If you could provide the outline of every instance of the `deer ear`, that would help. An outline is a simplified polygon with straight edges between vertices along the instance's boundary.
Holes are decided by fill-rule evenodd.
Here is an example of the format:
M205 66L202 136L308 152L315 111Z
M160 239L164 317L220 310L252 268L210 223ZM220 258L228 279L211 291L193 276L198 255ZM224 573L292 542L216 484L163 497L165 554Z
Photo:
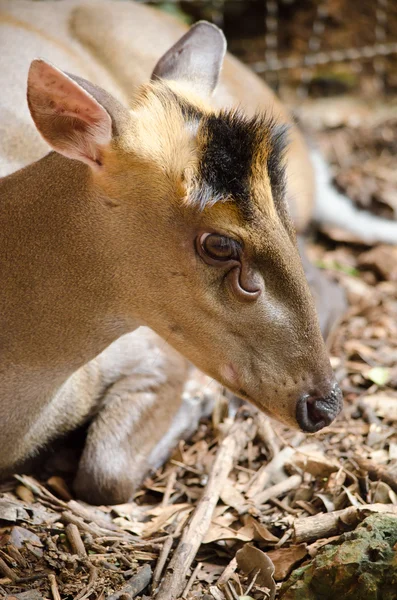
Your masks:
M66 157L82 161L93 167L100 167L102 149L111 142L112 134L112 120L106 109L88 92L76 81L62 71L42 60L34 60L31 64L28 77L27 95L28 103L31 115L39 132L53 149Z
M214 25L205 21L200 21L190 28L186 34L160 58L152 74L152 79L160 78L179 81L184 81L194 87L197 92L203 95L210 95L217 85L226 50L226 40L222 31Z

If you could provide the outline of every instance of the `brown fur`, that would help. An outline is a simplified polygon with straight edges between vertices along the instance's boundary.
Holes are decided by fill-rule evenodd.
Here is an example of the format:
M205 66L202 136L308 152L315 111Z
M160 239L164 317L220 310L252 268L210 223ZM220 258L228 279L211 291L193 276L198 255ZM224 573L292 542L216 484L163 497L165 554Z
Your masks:
M206 114L220 110L182 82L148 83L134 96L130 110L96 87L77 78L76 83L95 97L101 108L112 120L112 142L99 144L98 130L86 123L71 141L71 152L78 146L88 157L88 165L54 153L0 180L0 252L3 269L0 299L0 408L2 415L0 470L8 469L54 437L71 430L88 419L92 420L76 484L79 494L93 501L125 501L147 468L149 454L170 425L179 405L188 363L146 328L133 332L141 323L149 326L174 348L213 378L291 426L296 426L296 403L303 393L327 396L335 383L289 220L275 205L266 168L267 141L257 152L251 180L253 217L248 223L232 198L199 208L192 195L203 139L185 122L179 103L169 101L169 89ZM259 301L242 304L234 295L221 270L207 266L195 253L194 241L200 231L216 231L240 240L245 249L241 267L254 272L263 289ZM300 134L294 128L287 157L288 191L305 202L311 197L311 172ZM71 105L46 122L51 103L41 111L41 96L30 91L31 110L39 129L58 151L63 151L63 132L81 118ZM227 88L235 93L235 101L246 99L237 80L243 74L251 100L246 109L252 113L252 97L271 97L269 90L230 56L224 65ZM111 15L118 11L120 20L142 14L152 23L163 22L163 17L142 6L111 3ZM109 4L100 2L92 15L109 19ZM299 180L290 176L297 165L309 169ZM128 58L115 55L115 73ZM77 141L88 132L92 135L89 146ZM14 11L17 4L2 1L0 5ZM45 11L58 10L58 4L45 3ZM164 31L174 23L164 16ZM80 8L73 14L76 31ZM93 10L89 4L81 10Z

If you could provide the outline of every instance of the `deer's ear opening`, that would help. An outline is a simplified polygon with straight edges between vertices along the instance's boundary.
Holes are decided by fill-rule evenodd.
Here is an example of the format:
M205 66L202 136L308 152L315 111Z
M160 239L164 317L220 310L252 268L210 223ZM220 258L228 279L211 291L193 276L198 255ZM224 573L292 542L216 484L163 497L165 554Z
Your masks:
M189 31L172 46L160 59L156 65L152 74L152 79L166 79L185 82L189 84L200 94L206 96L211 95L217 85L226 50L226 40L222 31L214 25L205 21L200 21L191 27Z
M31 63L28 76L27 96L30 112L37 129L42 136L53 149L66 157L79 160L88 164L92 167L97 168L101 166L102 149L111 142L112 134L112 120L106 109L88 92L68 75L45 61L37 59Z

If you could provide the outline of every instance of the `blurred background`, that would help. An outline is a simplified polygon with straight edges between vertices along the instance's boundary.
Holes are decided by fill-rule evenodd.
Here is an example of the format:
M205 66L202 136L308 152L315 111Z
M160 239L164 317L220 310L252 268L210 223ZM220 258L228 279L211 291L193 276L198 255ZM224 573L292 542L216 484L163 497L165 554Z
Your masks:
M380 92L391 93L397 89L396 61L397 57L397 4L391 0L379 0L359 2L349 2L343 0L198 0L157 2L141 0L175 14L189 23L202 18L212 21L224 29L229 42L230 50L248 64L278 90L286 87L298 89L300 95L321 96L357 91L367 96Z
M397 217L395 157L397 149L396 108L397 104L397 2L390 0L364 0L358 3L342 0L186 0L150 1L140 0L177 16L189 24L200 19L207 19L222 27L227 37L230 51L248 65L274 89L321 148L334 168L335 184L361 207L390 218ZM339 241L355 241L351 239L343 240L342 232L326 231L329 236Z

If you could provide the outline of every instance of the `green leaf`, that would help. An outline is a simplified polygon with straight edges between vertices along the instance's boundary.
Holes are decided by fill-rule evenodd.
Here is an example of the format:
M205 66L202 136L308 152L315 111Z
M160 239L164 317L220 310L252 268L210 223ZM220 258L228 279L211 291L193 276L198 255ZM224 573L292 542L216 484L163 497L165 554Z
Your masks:
M385 386L390 379L390 372L388 368L384 367L372 367L366 375L367 379L380 386Z
M326 261L319 259L321 260L314 261L314 263L318 268L323 269L338 271L354 277L358 277L360 273L356 268L349 265L343 264L335 260L331 261Z

